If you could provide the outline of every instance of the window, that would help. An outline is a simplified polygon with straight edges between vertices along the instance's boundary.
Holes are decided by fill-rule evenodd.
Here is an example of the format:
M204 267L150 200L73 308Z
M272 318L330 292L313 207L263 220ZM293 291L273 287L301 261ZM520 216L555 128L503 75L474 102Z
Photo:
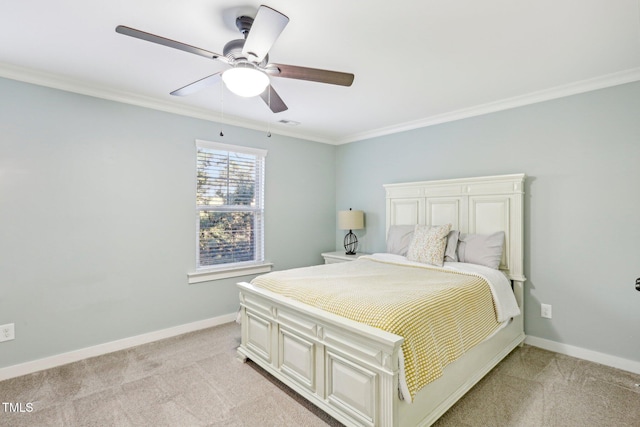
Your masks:
M197 140L196 144L197 150L197 184L196 188L197 228L197 253L196 272L189 275L191 283L220 278L251 274L270 270L270 264L264 264L264 171L266 151L252 148Z

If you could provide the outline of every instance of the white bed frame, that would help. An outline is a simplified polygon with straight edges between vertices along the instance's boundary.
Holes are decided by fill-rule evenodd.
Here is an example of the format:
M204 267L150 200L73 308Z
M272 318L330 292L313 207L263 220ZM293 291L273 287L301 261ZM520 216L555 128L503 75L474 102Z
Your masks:
M399 353L402 337L331 314L246 283L239 283L242 332L238 355L243 360L250 359L314 404L347 426L428 426L434 422L498 363L524 340L523 315L516 317L490 339L483 342L444 369L444 376L421 389L411 404L402 400L398 393L399 370ZM505 249L501 267L511 280L518 305L523 310L523 203L524 174L432 181L386 185L386 229L395 224L439 224L452 223L453 228L463 232L484 234L499 231L506 232Z

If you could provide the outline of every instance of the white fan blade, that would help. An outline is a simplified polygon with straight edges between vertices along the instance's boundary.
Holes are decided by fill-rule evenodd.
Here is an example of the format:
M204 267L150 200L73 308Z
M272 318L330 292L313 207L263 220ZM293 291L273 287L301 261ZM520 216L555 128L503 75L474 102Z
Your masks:
M262 5L259 9L249 32L243 48L243 52L249 59L258 63L262 61L288 23L289 18L277 11L266 6Z

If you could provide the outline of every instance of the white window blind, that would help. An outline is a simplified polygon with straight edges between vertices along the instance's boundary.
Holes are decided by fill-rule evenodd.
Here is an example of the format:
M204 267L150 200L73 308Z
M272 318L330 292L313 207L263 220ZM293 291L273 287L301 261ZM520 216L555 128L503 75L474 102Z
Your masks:
M196 141L197 153L197 187L196 196L198 231L197 269L209 269L219 267L235 267L264 262L264 171L266 150L262 150L226 144L202 141Z

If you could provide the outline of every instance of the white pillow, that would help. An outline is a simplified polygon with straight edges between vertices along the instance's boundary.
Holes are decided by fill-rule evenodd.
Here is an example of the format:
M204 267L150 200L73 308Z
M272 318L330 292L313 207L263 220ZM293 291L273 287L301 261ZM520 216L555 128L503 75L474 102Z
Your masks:
M407 255L408 248L413 236L415 225L391 225L388 230L387 243L387 253L395 254L405 256Z
M447 240L447 236L451 228L451 224L439 226L416 225L414 230L413 237L409 246L407 254L407 259L437 266L442 266L444 261L444 256Z
M447 237L447 242L445 252L444 261L449 262L457 262L458 260L456 252L457 252L458 240L460 234L459 230L451 230Z
M457 251L458 262L463 262L483 265L494 269L498 269L502 259L502 255L505 238L505 233L501 231L489 235L473 234L460 234Z

